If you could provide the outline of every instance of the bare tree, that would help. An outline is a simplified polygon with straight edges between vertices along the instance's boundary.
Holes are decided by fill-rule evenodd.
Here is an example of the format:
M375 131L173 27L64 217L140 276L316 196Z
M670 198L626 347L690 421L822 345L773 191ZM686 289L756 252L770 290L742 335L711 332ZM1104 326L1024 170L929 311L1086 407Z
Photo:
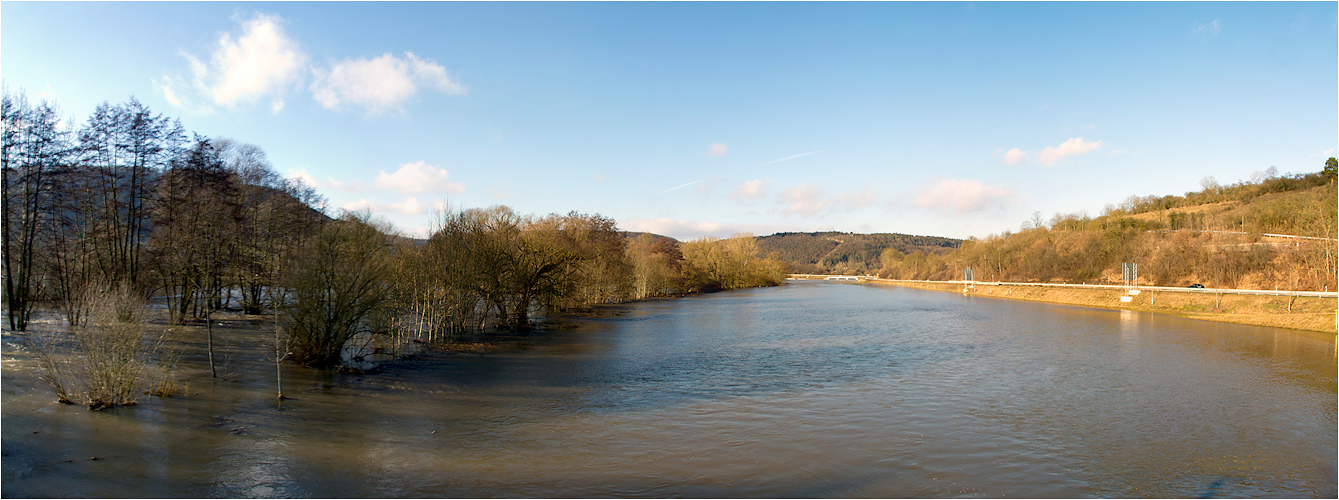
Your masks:
M47 235L52 234L56 210L53 201L59 188L55 174L69 156L67 135L60 129L58 113L51 103L44 101L34 106L29 104L23 94L13 97L6 93L3 97L3 163L3 227L0 231L3 241L3 264L5 303L11 330L25 330L35 301L41 296L45 282L39 273L40 261L38 244Z

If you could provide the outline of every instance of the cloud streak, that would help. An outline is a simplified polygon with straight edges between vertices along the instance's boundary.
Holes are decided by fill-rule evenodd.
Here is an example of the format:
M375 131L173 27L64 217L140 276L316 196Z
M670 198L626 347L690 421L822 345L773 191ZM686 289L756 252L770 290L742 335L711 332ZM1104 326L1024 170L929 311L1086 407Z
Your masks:
M1221 31L1221 19L1216 19L1211 22L1199 25L1195 28L1197 32L1215 37L1219 35Z
M748 166L736 170L757 168L765 166L777 164L793 160L799 158L824 152L836 148L827 148L793 155L779 159ZM660 194L666 193L706 181L711 177L708 177L676 186L660 191Z
M761 163L747 167L745 168L756 168L790 161L795 159L820 153L828 151L836 148L827 148L819 150L802 153L771 161Z
M658 194L661 194L677 190L686 187L690 186L704 182L710 178L704 178L697 180L693 181L673 187L663 190Z

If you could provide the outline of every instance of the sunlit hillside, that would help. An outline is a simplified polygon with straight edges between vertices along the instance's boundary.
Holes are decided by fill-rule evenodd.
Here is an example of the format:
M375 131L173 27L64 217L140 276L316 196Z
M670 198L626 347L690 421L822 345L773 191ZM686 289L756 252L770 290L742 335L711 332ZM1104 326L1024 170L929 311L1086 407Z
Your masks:
M1045 219L1039 212L1019 230L965 241L959 250L942 255L891 250L881 255L883 277L907 279L961 279L964 268L973 268L976 279L1027 282L1120 283L1122 262L1136 262L1143 285L1186 286L1197 283L1210 287L1306 290L1336 290L1336 187L1333 171L1320 173L1280 176L1264 172L1253 179L1223 187L1209 177L1202 184L1205 189L1180 196L1133 196L1119 204L1108 205L1100 216L1090 217L1085 214L1057 214Z

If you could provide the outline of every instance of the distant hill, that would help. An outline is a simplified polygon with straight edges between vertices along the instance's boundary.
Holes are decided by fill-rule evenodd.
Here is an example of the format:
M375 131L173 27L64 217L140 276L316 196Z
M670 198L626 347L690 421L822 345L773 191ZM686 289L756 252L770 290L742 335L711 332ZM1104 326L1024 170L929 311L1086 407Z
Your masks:
M839 232L787 233L758 237L758 245L764 253L776 252L782 260L790 264L795 272L814 273L873 272L881 267L880 256L885 249L892 248L905 254L916 252L938 254L960 247L962 240L940 237L885 233L866 234Z
M653 240L666 239L677 242L679 241L674 238L654 233L630 231L619 231L627 240L635 240L642 235L649 235Z

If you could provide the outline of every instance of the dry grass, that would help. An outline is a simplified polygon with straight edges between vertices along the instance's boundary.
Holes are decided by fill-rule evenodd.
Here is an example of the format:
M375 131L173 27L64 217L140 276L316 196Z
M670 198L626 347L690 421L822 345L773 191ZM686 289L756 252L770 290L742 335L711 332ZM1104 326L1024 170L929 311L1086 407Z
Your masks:
M1336 333L1336 299L1310 297L1262 296L1159 291L1144 291L1127 303L1120 301L1123 290L995 285L978 284L967 293L981 296L1161 313L1203 320L1324 332ZM897 283L879 282L884 284L951 292L964 293L962 284L930 283Z

